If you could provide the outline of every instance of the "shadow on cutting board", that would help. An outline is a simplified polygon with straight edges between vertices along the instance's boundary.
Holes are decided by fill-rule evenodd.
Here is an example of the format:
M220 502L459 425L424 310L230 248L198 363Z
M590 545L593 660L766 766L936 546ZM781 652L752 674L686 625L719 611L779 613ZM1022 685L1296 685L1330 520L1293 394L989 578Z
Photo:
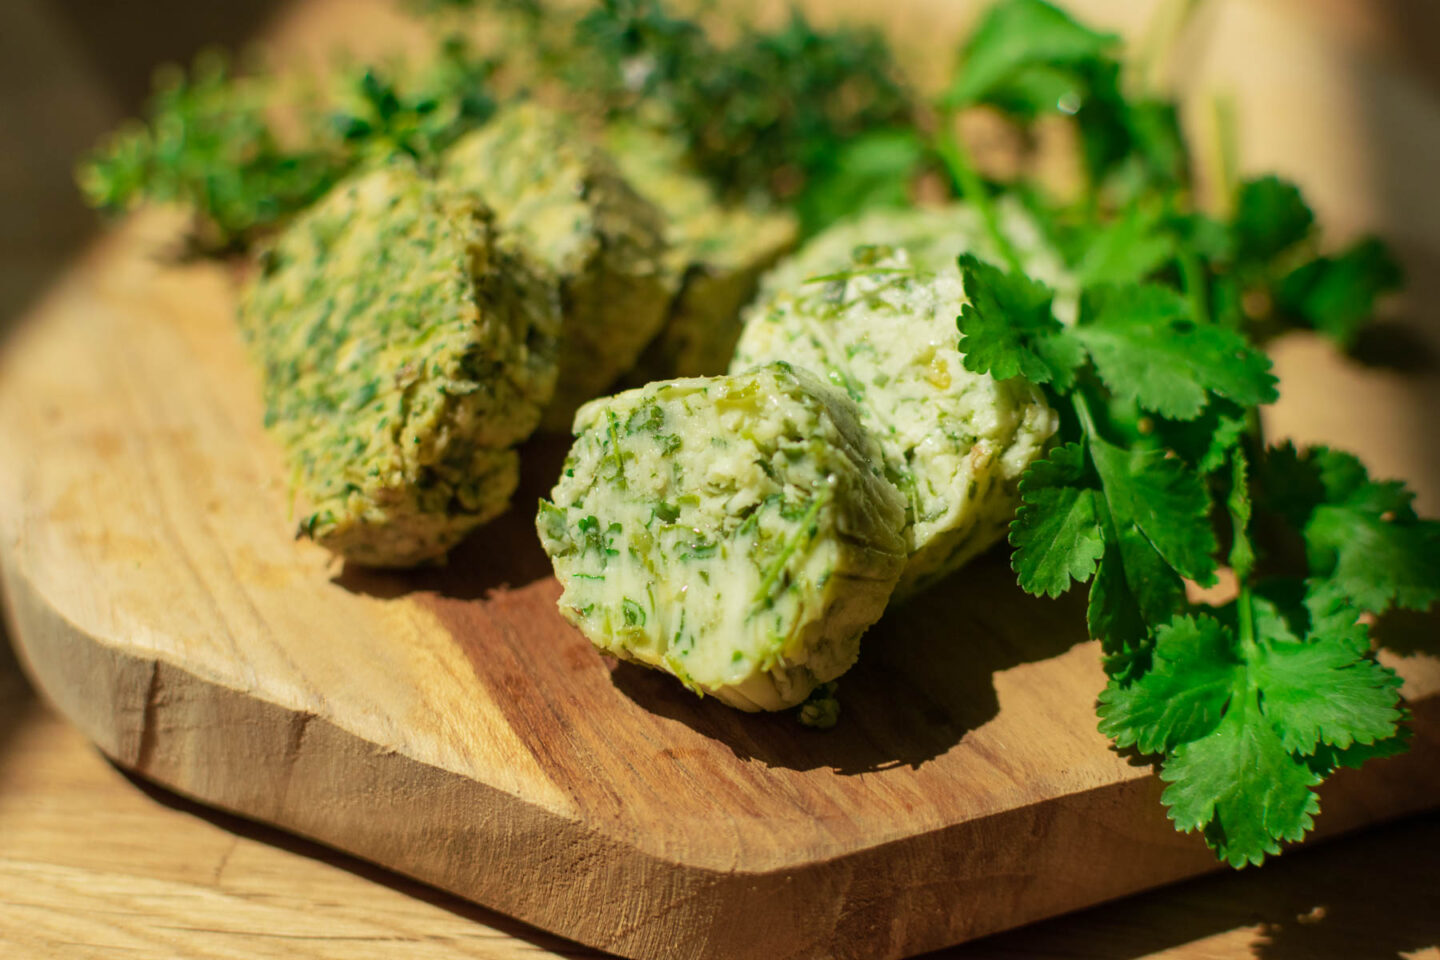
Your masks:
M1086 640L1082 597L1047 602L1027 597L1017 587L1003 551L994 551L909 603L892 609L865 636L859 661L840 681L841 720L831 731L815 731L800 726L793 713L746 714L709 699L696 698L667 675L626 663L615 664L610 677L616 688L643 708L686 724L705 736L723 742L738 758L796 770L830 768L841 774L858 774L900 766L918 766L949 751L968 733L995 717L999 709L993 675L1023 663L1049 659ZM1009 612L1023 605L1024 616L1011 616Z
M1426 949L1440 946L1440 888L1433 883L1433 864L1440 860L1440 814L1432 813L1290 852L1258 869L1223 873L1182 883L931 954L924 960L1053 960L1136 960L1153 957L1232 957L1259 960L1404 960L1411 956L1431 956Z
M569 436L541 434L521 447L521 482L508 511L476 531L451 552L445 564L405 571L382 570L346 563L332 582L349 591L383 599L392 599L416 593L430 593L448 599L465 601L478 600L499 589L518 589L553 575L551 565L539 542L534 523L537 501L550 493L572 441Z
M0 762L4 757L8 742L28 717L38 706L35 696L20 668L7 636L4 620L4 610L0 607Z

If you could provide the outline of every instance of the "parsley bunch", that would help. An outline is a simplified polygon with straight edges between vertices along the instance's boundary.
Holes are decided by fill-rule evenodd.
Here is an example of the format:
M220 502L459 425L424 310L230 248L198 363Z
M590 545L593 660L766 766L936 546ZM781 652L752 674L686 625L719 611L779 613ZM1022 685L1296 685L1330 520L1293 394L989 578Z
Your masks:
M1353 343L1381 295L1400 282L1393 257L1371 237L1336 255L1319 253L1313 215L1294 186L1271 176L1238 186L1228 222L1193 211L1188 158L1171 103L1122 95L1123 75L1109 36L1093 32L1042 0L1006 0L993 9L966 46L942 108L985 104L1024 126L1048 111L1074 117L1087 188L1074 204L1056 204L1028 183L1001 185L1025 201L1069 263L1080 289L1073 325L1056 319L1055 292L1010 268L960 258L968 304L957 321L966 368L1001 378L1020 376L1044 385L1064 421L1062 442L1021 477L1021 506L1011 526L1012 565L1027 593L1052 597L1088 582L1087 627L1102 642L1109 682L1099 699L1100 729L1119 746L1159 757L1165 805L1179 830L1200 830L1217 855L1236 867L1258 862L1308 831L1319 805L1314 788L1335 769L1401 751L1406 743L1399 677L1376 661L1365 623L1394 606L1422 611L1440 598L1440 524L1417 517L1402 483L1373 481L1357 458L1324 448L1265 447L1257 409L1277 399L1275 379L1257 341L1286 326L1309 326L1344 344ZM957 142L942 143L959 188L987 208L992 187L978 180ZM1212 587L1223 564L1235 578L1235 598L1217 606L1188 600L1187 582Z
M89 204L113 215L148 203L179 205L195 216L194 240L200 249L218 254L242 249L324 195L340 179L361 164L403 151L425 162L494 112L487 86L492 65L457 38L445 39L423 68L400 63L387 66L337 67L312 86L259 73L237 75L226 56L214 51L202 54L189 72L170 66L159 71L144 121L125 126L80 163L76 178Z
M918 104L879 31L856 27L818 28L797 8L776 28L763 28L747 23L729 24L734 36L719 42L702 20L678 14L662 0L603 0L580 6L533 0L431 0L420 9L446 13L435 21L447 30L461 25L460 11L487 14L510 37L501 55L517 70L522 87L555 82L572 110L603 116L638 116L660 125L683 142L692 164L725 196L739 201L757 194L799 205L812 231L859 207L855 200L806 200L810 188L837 175L854 140L878 131L912 136ZM906 185L886 175L890 188Z

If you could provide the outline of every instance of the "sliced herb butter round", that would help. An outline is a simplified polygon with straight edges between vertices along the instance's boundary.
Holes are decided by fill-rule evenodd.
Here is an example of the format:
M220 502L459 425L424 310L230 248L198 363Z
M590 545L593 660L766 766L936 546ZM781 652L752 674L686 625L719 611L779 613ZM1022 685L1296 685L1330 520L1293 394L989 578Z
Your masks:
M441 556L473 528L504 510L517 482L517 457L509 447L532 433L554 389L559 318L556 292L546 278L514 252L495 248L484 209L470 196L434 185L407 163L398 163L349 179L296 221L262 254L260 269L242 299L241 326L262 368L266 424L286 450L295 489L310 511L300 523L300 532L350 560L375 566L407 566Z
M740 333L740 311L754 296L760 275L797 242L798 222L791 213L765 207L722 203L709 182L686 160L684 143L639 122L615 123L606 129L604 142L625 177L645 199L654 204L666 217L667 268L682 280L660 332L647 347L624 382L637 385L655 380L723 373Z
M666 268L663 215L629 186L605 152L587 141L564 116L533 103L523 103L502 109L488 124L458 141L443 157L441 175L444 182L474 193L495 212L501 243L515 245L555 274L561 290L563 318L559 376L553 401L543 419L545 429L566 431L579 404L603 392L630 368L661 326L678 279Z
M953 261L920 266L905 248L866 246L853 248L842 265L824 258L826 271L771 292L751 309L731 368L737 371L782 359L819 374L848 393L883 450L885 475L905 496L908 561L896 595L909 595L952 571L1003 537L1018 505L1018 480L1026 466L1041 455L1059 420L1036 387L1018 379L999 382L963 368L956 322L964 300L961 276Z
M576 417L576 439L551 500L541 502L536 527L563 587L560 611L602 650L673 674L691 689L745 710L775 710L799 704L819 685L841 675L856 660L861 634L881 615L905 561L904 502L879 472L880 449L858 422L855 407L844 395L808 374L776 363L741 375L659 382L585 405Z

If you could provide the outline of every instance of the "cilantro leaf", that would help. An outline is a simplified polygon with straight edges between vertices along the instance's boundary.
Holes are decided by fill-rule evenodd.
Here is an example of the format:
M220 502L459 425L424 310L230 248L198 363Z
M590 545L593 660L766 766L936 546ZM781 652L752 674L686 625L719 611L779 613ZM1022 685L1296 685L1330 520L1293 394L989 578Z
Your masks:
M1332 581L1314 580L1307 583L1303 603L1309 619L1309 633L1346 646L1356 656L1368 654L1373 648L1368 628L1360 618L1360 611L1341 587Z
M1241 263L1266 263L1308 237L1314 224L1314 215L1296 185L1275 176L1267 176L1243 182L1238 192L1232 228L1234 236L1236 260Z
M1319 809L1318 798L1312 789L1322 777L1290 755L1274 728L1264 719L1253 691L1234 697L1220 724L1207 736L1178 745L1163 764L1160 777L1169 784L1162 797L1177 828L1187 833L1200 828L1217 854L1235 867L1261 863L1267 854L1279 854L1279 841L1298 841L1313 825L1313 816Z
M1213 583L1218 544L1209 517L1210 498L1202 480L1179 461L1151 448L1124 449L1092 437L1089 451L1102 481L1105 497L1116 526L1134 525L1168 565L1183 576L1204 584Z
M1306 760L1312 769L1324 777L1341 768L1358 769L1371 759L1382 759L1402 754L1408 750L1412 734L1406 723L1409 718L1408 712L1401 708L1401 725L1393 736L1366 744L1357 742L1343 749L1323 744Z
M999 380L1022 376L1035 383L1053 383L1063 390L1073 383L1076 370L1084 361L1083 349L1054 317L1051 307L1054 295L1048 287L1021 274L1007 273L966 253L958 261L968 301L956 323L962 335L959 345L966 370L989 374Z
M1225 627L1212 617L1179 617L1157 629L1151 669L1131 684L1113 678L1099 697L1100 731L1114 739L1118 747L1136 746L1142 753L1158 753L1209 734L1219 723L1225 706L1231 697L1242 665L1233 651L1233 641Z
M836 221L864 210L879 207L904 207L910 204L909 185L927 157L927 148L915 131L906 129L886 129L868 132L848 142L823 166L816 169L805 189L795 201L805 233L809 235Z
M1035 462L1023 475L1019 486L1022 503L1010 527L1010 542L1015 548L1011 561L1021 587L1031 594L1056 597L1068 590L1072 579L1081 583L1091 578L1105 550L1105 539L1099 523L1097 490L1083 485L1086 473L1084 451L1078 443L1057 447L1047 459Z
M1407 609L1424 610L1440 599L1440 522L1431 521L1388 519L1353 503L1319 506L1304 530L1311 572L1328 577L1362 608L1382 613L1393 605Z
M1325 501L1327 493L1318 468L1313 461L1314 448L1303 453L1288 440L1266 450L1257 467L1257 479L1265 509L1279 515L1298 531L1302 529L1316 506Z
M1132 670L1145 668L1145 645L1149 638L1151 624L1164 623L1179 611L1185 600L1184 587L1180 577L1138 529L1128 526L1116 530L1114 539L1108 541L1089 593L1087 608L1087 623L1091 636L1100 640L1111 660L1106 669L1113 676L1129 677Z
M1253 674L1263 693L1264 713L1278 729L1286 751L1310 755L1323 743L1343 750L1355 743L1368 744L1394 736L1401 715L1397 702L1401 680L1394 672L1369 659L1357 655L1344 639L1313 637L1305 643L1281 642L1263 644Z
M1162 797L1179 830L1201 830L1220 856L1235 866L1261 862L1265 855L1279 852L1279 842L1299 840L1310 827L1319 803L1310 789L1337 766L1397 752L1404 744L1398 677L1354 647L1345 629L1333 633L1325 620L1317 620L1304 640L1297 639L1277 605L1256 597L1251 640L1236 638L1233 606L1220 611L1223 619L1206 615L1178 617L1157 629L1148 670L1134 677L1114 677L1099 698L1100 729L1122 747L1135 746L1143 752L1165 754L1161 777L1170 784Z
M1221 397L1210 401L1198 417L1187 420L1175 420L1156 418L1153 422L1153 432L1162 447L1173 451L1202 474L1213 473L1223 467L1247 430L1247 418L1244 408Z
M1417 518L1412 505L1413 494L1397 481L1372 481L1363 465L1351 454L1316 446L1299 453L1290 444L1270 450L1265 461L1264 487L1268 507L1283 517L1303 535L1310 575L1332 581L1334 589L1362 609L1380 613L1393 606L1422 611L1440 600L1440 522Z
M1085 253L1076 268L1078 280L1085 287L1103 284L1121 285L1139 282L1149 277L1174 256L1175 242L1173 235L1162 228L1161 217L1156 213L1137 206L1131 208L1118 219L1101 227L1088 237Z
M1090 289L1082 299L1081 322L1072 335L1086 347L1105 385L1116 395L1169 418L1190 419L1202 413L1210 391L1246 406L1272 402L1278 395L1268 358L1235 333L1213 325L1197 325L1191 318L1190 306L1181 295L1164 286L1146 284Z
M959 65L944 99L951 107L982 101L999 86L1027 67L1071 65L1094 59L1117 43L1117 36L1094 31L1080 24L1060 9L1042 0L1002 0L991 8L962 49Z
M1294 269L1281 280L1276 291L1276 302L1281 311L1300 318L1308 326L1331 338L1343 349L1350 349L1373 315L1377 301L1386 294L1398 290L1403 284L1404 274L1388 247L1376 238L1369 236L1335 257L1321 256Z

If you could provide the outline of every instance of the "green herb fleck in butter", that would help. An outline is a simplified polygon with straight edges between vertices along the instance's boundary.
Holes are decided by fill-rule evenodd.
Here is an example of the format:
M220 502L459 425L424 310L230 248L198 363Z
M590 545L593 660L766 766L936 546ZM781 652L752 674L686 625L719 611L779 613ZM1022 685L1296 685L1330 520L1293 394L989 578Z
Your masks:
M859 424L854 406L844 395L804 372L776 363L742 375L662 381L585 405L576 416L577 437L551 501L541 501L536 527L563 586L560 611L604 651L671 673L692 689L748 711L792 707L854 664L862 632L880 616L904 564L903 500L878 471L880 449Z
M663 216L630 188L603 150L590 144L564 117L531 102L502 109L488 124L457 142L442 159L442 180L473 193L494 210L501 243L513 244L555 273L560 286L564 319L559 374L554 400L544 415L544 428L568 431L576 407L601 393L629 370L663 323L676 281L666 266Z
M709 182L690 166L682 140L634 122L617 122L606 129L605 142L625 177L645 199L654 204L666 216L667 266L674 275L683 278L662 330L647 347L625 382L636 386L654 380L722 373L740 335L740 311L754 296L759 278L797 241L798 223L792 214L766 207L722 204Z
M979 231L967 211L909 214L918 237L918 257L903 247L842 245L855 237L904 237L906 215L887 214L884 229L839 228L840 238L825 233L795 258L814 272L805 277L792 261L765 282L767 292L750 311L731 369L736 371L782 359L812 371L848 393L883 450L886 476L906 498L909 559L896 596L910 595L952 571L1002 538L1018 504L1018 481L1026 466L1042 454L1059 421L1037 388L1018 380L999 382L963 368L955 322L964 302L961 278L952 253L970 230ZM948 216L956 229L946 233L943 218Z
M262 368L267 425L287 452L296 489L311 511L300 523L300 532L352 561L379 566L406 566L439 557L472 529L505 509L517 481L517 457L510 447L533 431L554 389L558 302L552 285L515 253L495 248L484 209L471 197L429 183L409 162L398 162L344 182L289 227L261 257L261 267L242 304L242 328Z

